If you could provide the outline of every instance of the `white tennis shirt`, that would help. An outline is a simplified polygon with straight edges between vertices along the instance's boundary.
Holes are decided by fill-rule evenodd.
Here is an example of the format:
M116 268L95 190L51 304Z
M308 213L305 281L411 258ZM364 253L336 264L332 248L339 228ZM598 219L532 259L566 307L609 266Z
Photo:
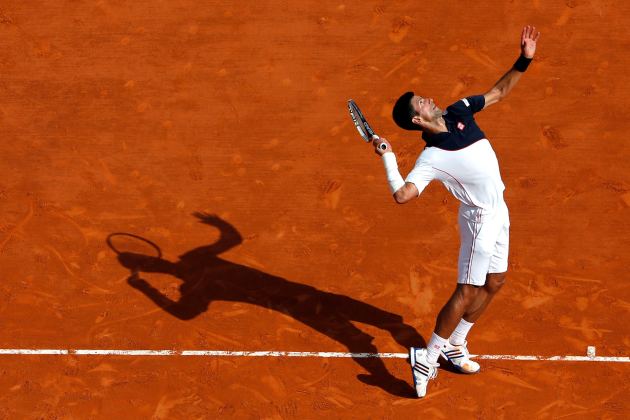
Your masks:
M503 192L505 188L501 178L497 157L488 140L484 138L462 149L456 150L446 150L435 147L428 147L423 150L405 181L415 184L420 194L431 181L435 179L441 181L444 185L463 205L471 210L480 209L484 215L494 214L503 204Z

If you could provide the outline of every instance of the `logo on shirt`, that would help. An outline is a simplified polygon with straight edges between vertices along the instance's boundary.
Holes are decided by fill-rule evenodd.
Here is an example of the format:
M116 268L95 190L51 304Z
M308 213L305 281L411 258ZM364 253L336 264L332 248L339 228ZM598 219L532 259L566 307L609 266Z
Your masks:
M458 122L457 124L457 128L461 131L463 131L465 127L465 126L462 122Z

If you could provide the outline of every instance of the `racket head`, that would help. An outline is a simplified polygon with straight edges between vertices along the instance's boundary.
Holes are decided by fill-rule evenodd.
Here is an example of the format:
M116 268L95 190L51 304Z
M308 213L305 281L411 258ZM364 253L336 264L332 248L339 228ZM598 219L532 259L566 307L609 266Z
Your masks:
M351 98L348 102L348 106L349 112L357 130L361 136L366 142L371 142L372 138L376 136L374 132L363 115L361 111L355 102Z
M130 254L143 255L154 258L162 258L162 252L158 245L147 239L135 234L120 232L109 234L106 240L107 245L118 255L125 254Z

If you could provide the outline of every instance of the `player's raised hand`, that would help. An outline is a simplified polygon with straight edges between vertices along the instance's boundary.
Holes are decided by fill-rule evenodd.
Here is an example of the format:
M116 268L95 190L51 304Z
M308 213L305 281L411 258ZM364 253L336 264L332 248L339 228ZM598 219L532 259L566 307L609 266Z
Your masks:
M540 33L535 27L527 25L523 28L521 36L521 50L523 55L527 58L533 58L536 50L536 45L538 38L539 40Z
M372 144L374 145L375 149L375 153L376 153L380 156L381 156L385 153L390 152L392 151L391 144L386 140L388 139L377 137L373 137L372 140ZM385 145L385 147L382 146Z

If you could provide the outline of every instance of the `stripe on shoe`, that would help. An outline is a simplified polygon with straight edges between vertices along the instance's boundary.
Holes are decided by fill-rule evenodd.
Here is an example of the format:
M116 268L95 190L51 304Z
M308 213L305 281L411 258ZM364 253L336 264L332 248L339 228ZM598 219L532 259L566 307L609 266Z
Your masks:
M424 375L424 376L428 376L429 370L426 366L418 364L416 364L413 369L418 372Z
M427 367L423 365L415 365L414 368L416 370L418 370L425 373L428 373L429 371L428 367Z

